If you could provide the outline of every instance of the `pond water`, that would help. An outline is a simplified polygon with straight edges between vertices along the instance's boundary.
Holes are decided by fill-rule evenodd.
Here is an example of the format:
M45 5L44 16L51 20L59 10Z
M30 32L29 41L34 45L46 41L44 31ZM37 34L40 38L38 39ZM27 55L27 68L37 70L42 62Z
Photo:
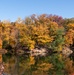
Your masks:
M8 75L48 75L48 72L49 68L53 67L52 66L49 62L48 58L49 59L48 55L47 57L43 56L31 56L30 54L26 55L17 55L17 56L6 54L4 55L3 56L3 62L5 69L4 68L4 73L6 73Z
M18 55L4 54L3 57L3 63L5 68L4 71L4 75L66 75L68 74L64 74L63 65L64 67L63 62L62 62L58 63L60 62L56 59L58 58L53 55L51 56L48 55L44 56L37 55L39 56L31 56L30 54ZM53 69L53 67L52 62L55 66L55 69ZM53 74L56 72L57 72L57 74Z

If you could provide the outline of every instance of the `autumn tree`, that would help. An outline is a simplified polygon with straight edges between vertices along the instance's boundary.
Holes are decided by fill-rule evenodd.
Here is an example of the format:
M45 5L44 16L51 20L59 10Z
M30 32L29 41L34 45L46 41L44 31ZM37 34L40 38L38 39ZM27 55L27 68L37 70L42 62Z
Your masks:
M64 20L62 16L54 15L50 14L52 15L48 15L48 19L53 22L55 22L60 26L62 26L64 24Z
M64 28L63 27L59 27L56 32L56 34L52 43L51 44L51 49L52 47L55 51L59 51L58 52L62 50L64 43L65 45L64 40Z
M67 26L67 31L65 35L65 41L68 46L72 45L74 42L74 23L69 23Z

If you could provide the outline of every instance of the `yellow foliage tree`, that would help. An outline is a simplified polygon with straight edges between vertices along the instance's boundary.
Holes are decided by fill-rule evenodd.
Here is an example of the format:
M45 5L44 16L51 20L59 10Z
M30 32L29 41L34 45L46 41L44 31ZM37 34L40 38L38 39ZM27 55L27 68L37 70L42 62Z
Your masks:
M68 30L66 34L65 35L65 39L66 45L70 46L71 45L74 43L74 23L69 23L67 26Z
M48 42L52 42L53 38L51 36L50 38L49 31L47 25L43 25L39 24L41 25L35 25L37 26L31 25L30 24L29 29L31 33L30 36L31 34L31 39L33 39L35 41L36 45L42 45Z

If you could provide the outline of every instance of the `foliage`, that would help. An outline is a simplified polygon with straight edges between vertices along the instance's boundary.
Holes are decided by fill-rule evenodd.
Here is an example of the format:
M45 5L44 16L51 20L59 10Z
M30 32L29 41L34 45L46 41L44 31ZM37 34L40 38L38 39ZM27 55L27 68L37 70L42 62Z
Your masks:
M0 22L0 48L2 48L2 47L8 50L9 51L11 51L11 53L16 54L17 54L17 51L19 51L23 49L23 51L30 50L35 50L36 47L40 48L44 47L42 48L48 48L45 50L51 50L48 52L52 52L56 55L51 55L50 58L49 58L45 60L47 62L38 61L38 58L36 61L36 58L31 56L30 57L27 61L28 62L25 62L25 58L23 63L24 67L20 62L20 66L23 67L23 70L25 69L25 71L22 72L28 72L26 69L28 66L28 70L30 70L29 74L30 72L31 74L31 70L36 71L32 73L36 74L38 70L40 70L42 74L48 74L48 69L49 71L49 75L64 75L64 74L66 71L68 75L69 74L73 73L74 69L74 64L73 66L74 62L73 61L69 59L63 60L63 57L61 53L63 49L65 46L69 48L71 47L69 46L73 46L74 48L74 18L68 19L64 19L60 16L56 15L50 15L46 14L38 15L33 14L32 16L28 17L27 17L24 19L19 18L14 22L6 21ZM17 60L19 59L14 60L17 62ZM21 73L22 71L22 70L21 68ZM17 63L15 64L18 65ZM9 54L8 56L10 56ZM25 63L27 64L24 64Z
M61 51L63 47L64 43L64 30L61 26L61 28L57 29L56 34L53 41L51 45L51 48L55 50L56 51Z
M61 51L64 45L67 45L69 47L71 45L73 45L74 41L74 19L64 19L61 17L56 15L52 15L44 14L38 16L34 14L32 16L28 17L23 20L20 18L18 18L15 22L5 21L1 22L0 24L1 38L3 45L2 47L5 48L9 45L13 48L15 49L18 44L18 43L22 45L20 46L24 46L26 47L30 50L32 50L37 47L39 48L40 47L44 47L53 49L57 51ZM48 44L50 45L47 45Z
M65 35L65 42L67 46L68 44L68 46L73 44L74 42L74 23L70 23L67 25L67 29L68 29Z
M74 62L69 58L68 57L65 61L65 70L67 73L68 74L73 74L74 72L74 64L73 66Z
M64 75L64 61L63 61L59 59L59 53L58 55L56 54L55 54L51 56L50 59L51 64L52 62L53 68L50 69L49 72L50 75Z

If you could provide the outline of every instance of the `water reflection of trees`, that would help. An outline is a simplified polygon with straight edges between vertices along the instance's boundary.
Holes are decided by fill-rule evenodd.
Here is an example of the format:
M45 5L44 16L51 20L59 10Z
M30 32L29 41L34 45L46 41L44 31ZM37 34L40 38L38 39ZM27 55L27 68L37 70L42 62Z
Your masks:
M74 69L73 63L74 64L72 60L70 58L64 59L62 58L64 57L60 58L59 59L59 55L55 54L54 54L50 56L49 55L45 56L33 56L35 57L28 55L19 55L21 56L17 55L16 56L14 55L9 54L11 55L7 54L4 54L6 55L3 55L3 60L5 68L5 71L4 72L11 75L68 75L69 73L73 73Z
M53 67L51 66L53 65L48 62L48 57L47 59L44 57L36 57L28 56L30 57L20 56L11 56L9 57L6 55L3 56L5 68L5 72L9 74L14 75L14 74L17 75L43 75L43 74L47 75L49 68ZM6 58L7 58L7 59L6 60Z

